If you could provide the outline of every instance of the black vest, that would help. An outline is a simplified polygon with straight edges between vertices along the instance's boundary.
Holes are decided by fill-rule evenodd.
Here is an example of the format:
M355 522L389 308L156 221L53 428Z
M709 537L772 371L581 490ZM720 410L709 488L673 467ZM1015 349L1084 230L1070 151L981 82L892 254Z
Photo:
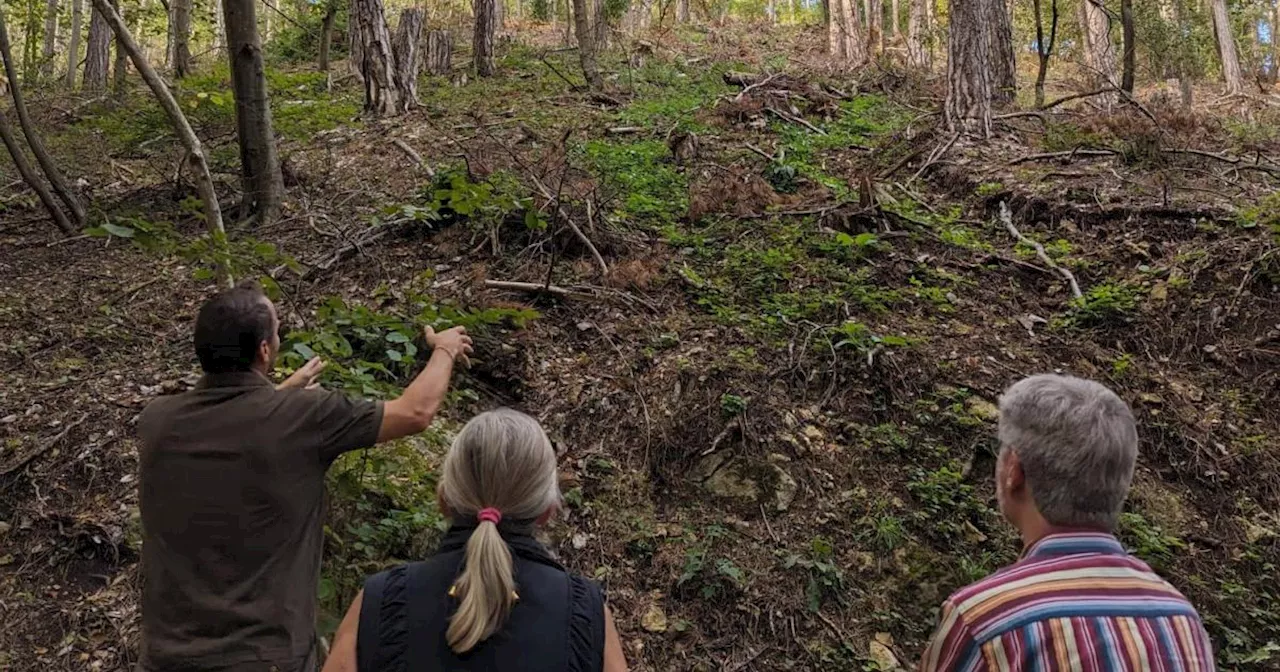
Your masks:
M512 553L519 599L500 631L463 655L454 654L444 636L458 600L447 595L461 569L467 541L474 527L453 527L447 533L436 555L425 561L402 565L372 576L365 583L357 642L358 672L458 672L519 670L523 672L600 672L603 668L604 636L604 597L599 587L589 580L570 574L531 536L508 530L500 530Z

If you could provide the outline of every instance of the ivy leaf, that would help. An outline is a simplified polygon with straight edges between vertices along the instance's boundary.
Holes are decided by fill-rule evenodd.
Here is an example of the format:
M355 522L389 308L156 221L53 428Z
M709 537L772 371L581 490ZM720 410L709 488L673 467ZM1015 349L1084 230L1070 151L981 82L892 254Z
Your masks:
M134 229L107 222L102 224L101 228L115 236L125 238L133 238L135 234L135 230Z
M315 350L303 343L295 343L293 346L293 351L308 360L316 356Z
M402 353L396 350L388 349L386 352L387 358L395 362L399 362L402 361L403 357Z
M396 331L392 331L385 336L385 340L391 343L408 343L411 339L402 332Z

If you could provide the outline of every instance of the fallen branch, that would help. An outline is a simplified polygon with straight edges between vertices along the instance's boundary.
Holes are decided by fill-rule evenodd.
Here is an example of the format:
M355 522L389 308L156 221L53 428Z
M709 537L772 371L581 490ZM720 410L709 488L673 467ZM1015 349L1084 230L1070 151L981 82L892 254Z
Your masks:
M1114 150L1078 149L1068 151L1052 152L1033 154L1015 159L1009 162L1008 165L1016 165L1028 162L1061 158L1090 157L1100 157L1113 156L1117 154Z
M741 101L744 96L749 92L754 89L761 87L777 78L778 74L772 74L760 80L746 86L733 98L734 102Z
M422 158L420 154L413 149L403 140L399 138L391 138L390 142L405 153L419 168L423 168L431 178L435 176L435 172Z
M923 165L917 171L907 182L908 185L917 179L930 167L942 158L951 148L957 141L961 134L957 131L948 142L939 149L935 148Z
M761 156L771 162L779 162L778 158L774 155L770 154L750 143L746 143L746 147L753 152Z
M339 248L326 257L309 265L308 270L302 274L302 279L306 280L311 278L321 271L327 271L336 263L357 252L365 245L379 240L385 237L401 226L416 220L405 218L380 222L362 232L358 237Z
M619 135L640 133L647 129L643 127L635 126L622 126L618 127L613 127L606 129L606 133L610 135Z
M1071 272L1055 263L1047 254L1043 246L1038 242L1023 235L1016 227L1013 222L1011 213L1006 202L1000 201L1000 219L1007 229L1018 241L1031 246L1035 249L1037 258L1045 265L1055 270L1067 280L1074 298L1081 299L1083 295L1075 277Z
M71 430L83 423L88 418L88 414L84 413L78 420L65 426L63 430L41 446L33 450L26 455L16 460L15 462L0 469L0 477L6 476L23 468L37 457L46 452L63 440L69 434Z
M814 132L824 136L828 134L825 131L817 127L803 118L787 114L773 107L765 107L766 111L770 112L783 120L802 125Z
M1260 163L1248 163L1244 158L1194 149L1165 149L1163 153L1191 155L1208 158L1236 166L1240 169L1251 169L1275 175L1280 176L1280 167L1271 166Z

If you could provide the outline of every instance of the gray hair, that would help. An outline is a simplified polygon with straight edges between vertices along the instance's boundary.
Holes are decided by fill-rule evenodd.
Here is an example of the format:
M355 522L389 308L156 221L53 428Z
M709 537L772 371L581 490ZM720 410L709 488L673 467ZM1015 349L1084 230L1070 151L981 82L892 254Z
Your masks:
M442 498L455 518L475 518L483 508L499 509L503 521L510 521L518 526L532 523L560 500L555 452L545 432L534 418L509 408L479 414L466 424L454 441L443 465L440 488ZM458 601L458 608L450 622L445 638L455 652L464 654L499 630L517 599L512 556L495 523L487 520L478 522L466 545L463 567L451 593Z
M1098 383L1068 376L1039 375L1024 379L1010 387L999 400L999 434L1002 451L1013 450L1020 460L1031 495L1041 515L1052 525L1114 528L1126 498L1134 473L1138 444L1135 422L1129 406L1109 389Z

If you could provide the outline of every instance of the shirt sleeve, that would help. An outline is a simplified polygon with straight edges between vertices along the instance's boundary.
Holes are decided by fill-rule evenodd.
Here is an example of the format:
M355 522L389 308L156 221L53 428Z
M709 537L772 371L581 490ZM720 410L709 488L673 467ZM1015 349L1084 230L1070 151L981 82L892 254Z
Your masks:
M304 395L309 406L309 423L318 440L319 458L327 465L343 453L376 445L383 414L383 402L351 398L340 392L317 389L313 390L302 390L295 392Z
M939 625L923 655L918 668L919 672L937 672L970 671L978 669L976 664L980 659L978 646L960 611L950 598L942 606Z

